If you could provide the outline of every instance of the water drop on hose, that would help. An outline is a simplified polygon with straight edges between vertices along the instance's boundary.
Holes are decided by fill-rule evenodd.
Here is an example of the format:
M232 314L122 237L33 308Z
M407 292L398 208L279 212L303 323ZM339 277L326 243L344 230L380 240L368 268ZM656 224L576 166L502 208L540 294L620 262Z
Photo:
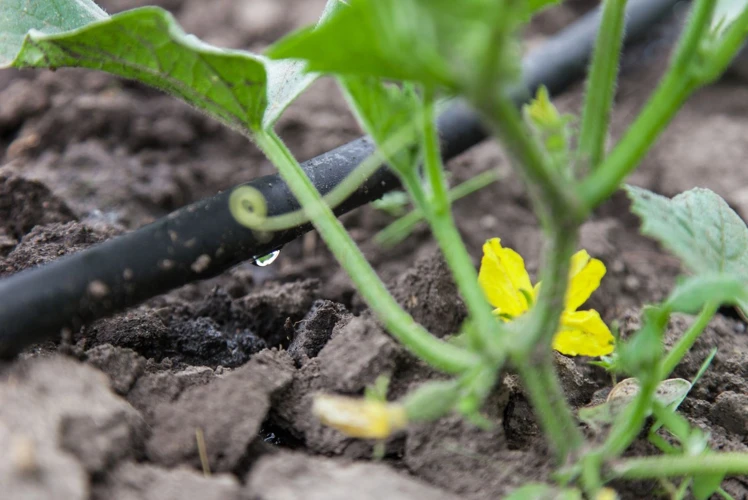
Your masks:
M257 266L262 267L268 266L274 262L278 257L280 253L280 250L276 250L272 252L262 256L254 257L252 263Z

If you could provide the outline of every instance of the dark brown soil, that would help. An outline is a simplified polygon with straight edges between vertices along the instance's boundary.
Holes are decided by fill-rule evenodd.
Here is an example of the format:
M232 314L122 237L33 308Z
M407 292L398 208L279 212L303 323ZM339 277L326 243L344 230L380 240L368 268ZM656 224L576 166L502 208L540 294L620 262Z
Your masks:
M276 263L263 269L243 264L215 279L184 287L113 318L102 320L61 341L31 348L16 361L0 366L0 480L4 498L116 499L412 499L495 499L527 481L547 481L554 465L516 376L507 373L484 409L494 428L483 431L456 417L413 427L387 441L384 461L372 463L373 443L350 439L318 423L310 413L311 396L319 390L358 395L381 374L391 375L390 396L394 398L438 374L408 354L380 327L319 239L312 234L287 246ZM137 84L89 71L24 72L0 71L0 277L79 250L167 214L171 210L273 169L244 138L171 98ZM727 78L700 93L689 103L631 181L669 195L700 185L716 191L748 218L748 141L748 92L743 81ZM616 194L582 230L582 246L606 263L609 272L590 302L608 321L619 320L624 336L636 326L641 306L663 299L680 271L678 261L641 236L624 196ZM344 217L352 234L402 305L439 337L454 333L467 314L433 241L424 226L392 250L379 248L371 237L393 219L369 207ZM709 433L713 448L748 452L748 339L743 322L719 315L674 374L690 379L713 348L719 349L709 369L682 405L682 414ZM453 185L491 167L501 171L501 181L455 204L455 217L477 265L484 240L496 236L522 253L532 274L537 270L542 239L523 187L497 144L485 143L450 163ZM214 44L259 50L289 30L313 21L324 0L159 0L189 31ZM302 161L359 136L360 132L332 81L321 80L286 112L278 131ZM613 129L619 135L641 105L664 67L667 42L655 40L625 59ZM575 407L587 405L611 386L606 373L584 361L556 356L565 393ZM527 33L528 44L537 44L595 2L577 1L543 15ZM656 483L616 484L623 498L654 498L661 493ZM748 498L748 479L732 477L722 486L736 498ZM557 99L565 110L576 111L581 100L581 85ZM110 13L152 2L143 0L102 0ZM668 343L684 332L692 318L677 316L670 325ZM655 453L642 439L633 446L636 453ZM204 439L206 462L201 461L198 434Z

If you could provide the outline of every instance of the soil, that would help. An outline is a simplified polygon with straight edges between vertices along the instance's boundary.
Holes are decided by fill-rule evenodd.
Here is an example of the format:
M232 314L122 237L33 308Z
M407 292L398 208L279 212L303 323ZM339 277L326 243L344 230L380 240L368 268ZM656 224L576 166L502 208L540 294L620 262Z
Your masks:
M548 480L553 464L530 407L514 375L506 373L484 410L495 426L483 431L454 416L411 428L387 441L384 460L374 463L372 442L349 439L317 422L310 413L311 395L319 390L358 395L381 374L391 375L391 398L440 375L412 357L381 328L314 233L285 247L272 267L239 266L217 278L184 287L114 317L99 321L62 340L36 346L0 368L0 463L0 481L6 498L123 499L336 499L497 498L525 482ZM183 205L273 170L247 140L169 97L135 83L89 71L38 72L2 70L0 84L0 277L41 264L150 222ZM744 217L748 217L748 173L742 162L748 155L748 88L739 77L727 77L695 95L630 180L668 196L695 186L712 188ZM623 336L635 329L642 305L663 299L681 272L677 261L639 233L625 196L617 194L583 227L581 246L606 263L609 272L589 304L609 321L619 320ZM744 324L728 310L715 318L674 375L691 379L713 348L718 348L713 363L681 407L682 414L709 433L713 449L748 452L748 335ZM373 242L373 235L393 218L368 206L345 217L344 222L398 300L437 336L452 335L467 315L428 230L421 226L396 248L382 249ZM524 255L531 274L537 270L542 240L525 191L497 144L485 143L449 163L453 185L491 167L500 171L502 180L455 204L455 217L477 266L485 239L497 236ZM313 22L324 0L161 0L156 2L174 13L187 31L218 45L259 50L289 30ZM279 124L279 133L303 161L361 135L333 81L322 79L292 105ZM618 136L643 103L665 65L672 24L653 31L652 39L624 59L612 134ZM585 360L556 357L566 395L575 407L587 405L611 387L609 376ZM543 14L527 31L528 45L538 44L595 2L575 1ZM662 492L656 482L616 483L622 498L654 498ZM566 111L577 111L583 91L580 84L556 99ZM736 498L748 498L748 478L727 478L722 486ZM100 3L111 13L147 3L140 0L107 0ZM671 321L667 342L681 335L692 319L681 315ZM645 440L638 440L630 453L655 453Z

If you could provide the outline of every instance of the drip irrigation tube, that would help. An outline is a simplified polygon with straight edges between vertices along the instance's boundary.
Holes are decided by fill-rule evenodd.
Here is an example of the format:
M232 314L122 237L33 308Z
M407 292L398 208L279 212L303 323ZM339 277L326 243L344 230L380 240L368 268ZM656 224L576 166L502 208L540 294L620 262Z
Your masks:
M270 253L312 228L309 224L274 233L269 241L259 242L250 230L236 223L229 210L229 190L181 209L145 227L45 265L18 273L0 281L0 357L11 357L25 347L67 329L73 330L92 320L106 316L190 282L212 277L245 260ZM518 106L542 83L553 94L559 93L584 74L597 32L599 13L593 12L583 17L553 37L525 58L523 63L524 87L514 95ZM303 163L304 169L322 194L326 194L362 161L374 152L374 144L364 137ZM452 158L483 140L486 135L476 114L457 101L440 116L438 125L445 159ZM626 43L630 43L645 36L651 27L671 11L677 0L631 0L627 9ZM374 174L335 211L342 214L376 199L399 185L394 175L385 166ZM298 203L278 175L270 175L247 183L260 191L267 200L269 216L299 209Z

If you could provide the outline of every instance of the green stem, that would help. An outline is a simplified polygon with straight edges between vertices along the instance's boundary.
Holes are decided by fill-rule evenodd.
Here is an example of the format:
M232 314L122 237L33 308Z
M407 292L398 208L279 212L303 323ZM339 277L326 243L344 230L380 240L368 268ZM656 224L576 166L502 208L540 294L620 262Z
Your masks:
M591 210L606 200L617 190L621 183L639 164L666 126L676 114L693 90L693 84L678 74L671 73L661 83L642 111L620 141L600 166L580 183L578 187L579 195Z
M679 72L685 72L693 63L695 58L698 54L700 46L708 34L710 28L714 10L717 2L713 0L696 0L692 6L688 21L680 38L673 57L672 70Z
M600 455L592 453L582 457L581 462L582 467L581 476L581 482L588 497L589 498L595 498L598 491L604 485L601 477L602 461Z
M505 357L500 323L494 316L482 290L478 283L478 274L462 238L454 223L440 151L435 119L433 95L427 91L424 99L423 122L423 142L425 161L425 169L431 188L431 198L427 202L418 196L413 199L429 221L435 238L439 244L453 275L456 284L470 315L476 323L476 340L490 359L497 362ZM411 192L418 189L410 180Z
M541 427L550 441L560 463L565 462L567 458L583 444L583 437L566 402L562 388L554 370L551 351L546 351L547 355L541 359L537 359L535 363L528 359L515 359L514 363L522 380L536 415L540 420Z
M540 293L536 303L531 310L532 325L531 333L522 343L521 349L526 352L530 352L534 349L541 352L550 351L554 336L558 329L560 318L564 309L569 277L571 259L575 250L577 242L577 231L576 227L554 229L548 246L544 252L545 262L542 268Z
M473 367L478 361L476 356L462 349L433 337L406 312L397 303L387 290L340 222L326 204L299 164L277 135L271 131L256 134L253 139L276 167L337 259L345 269L364 298L388 330L407 348L417 356L438 369L451 373L461 373Z
M705 455L690 456L682 455L672 455L623 459L612 465L612 471L615 476L628 479L641 479L665 477L715 474L738 475L748 474L748 453L710 453Z
M720 495L723 499L728 500L734 500L736 499L727 492L727 491L720 487L716 491L716 493Z
M634 400L620 416L616 419L609 435L602 447L600 452L603 457L608 458L616 457L623 453L636 438L640 431L650 411L651 406L658 383L657 379L653 376L649 376L640 382L641 386Z
M702 310L692 324L667 354L662 361L660 371L660 380L664 379L668 377L683 358L690 350L695 342L701 334L718 310L719 305L715 303L710 303L704 306Z
M703 82L696 79L692 68L695 60L698 65L697 55L702 38L709 27L714 6L714 0L696 0L692 12L669 69L642 111L604 162L578 186L578 193L586 203L588 209L593 209L612 195L623 181L639 164L666 126L680 109L685 101Z
M399 218L377 233L374 238L375 242L385 247L391 247L399 243L411 233L414 227L425 218L422 210L416 208L407 214ZM473 193L491 184L499 179L499 172L495 169L491 169L475 176L456 186L448 192L450 204Z
M430 208L437 217L449 211L450 207L446 180L440 152L438 132L436 126L434 108L434 90L426 89L423 99L423 110L421 123L423 134L423 147L425 158L425 172L431 188L431 200Z
M581 160L588 164L591 170L595 169L603 159L618 71L625 21L626 0L604 0L603 12L586 87L586 93L581 123L578 151Z

